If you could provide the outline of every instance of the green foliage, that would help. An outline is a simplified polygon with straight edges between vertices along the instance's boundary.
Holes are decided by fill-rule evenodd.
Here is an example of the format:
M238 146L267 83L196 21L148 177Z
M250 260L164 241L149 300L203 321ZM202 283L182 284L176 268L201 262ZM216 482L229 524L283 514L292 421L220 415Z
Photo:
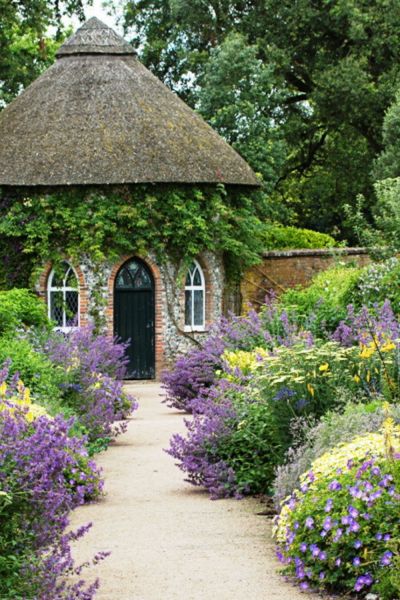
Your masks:
M394 257L387 260L379 262L374 262L363 269L363 273L356 285L353 295L353 303L359 306L364 305L372 308L375 304L382 305L385 300L389 300L392 308L396 315L400 313L400 262L398 258Z
M244 36L238 33L231 33L223 41L220 46L211 52L210 59L206 66L199 95L199 110L202 115L252 166L255 171L262 174L267 191L272 192L272 183L276 181L284 162L287 150L279 126L279 116L276 111L278 103L277 92L274 86L272 67L259 59L257 46L249 44ZM279 203L281 213L285 208ZM279 218L284 219L284 213Z
M346 315L346 307L353 301L354 292L364 269L349 265L347 266L335 266L317 275L309 287L288 290L278 299L281 308L296 316L299 321L307 324L312 332L323 336L328 331L333 331L339 323ZM312 321L308 318L312 315Z
M391 179L400 177L400 92L398 91L395 99L386 112L383 123L383 143L384 149L375 161L374 170L374 175L377 180Z
M123 188L113 188L108 191L72 189L62 190L54 194L27 193L10 199L4 196L1 214L0 235L8 240L11 248L16 244L18 248L22 246L24 255L40 269L45 261L50 260L57 262L65 254L73 259L87 255L96 265L127 252L143 254L150 250L156 254L160 262L165 262L168 257L180 264L183 256L187 261L206 249L224 253L234 266L238 277L241 269L259 260L259 254L262 249L261 234L262 228L259 216L265 213L265 207L255 202L250 192L246 194L236 191L227 192L223 186L206 186L201 189L188 186L162 186L140 185ZM20 261L19 253L14 253L14 261Z
M239 489L253 493L264 493L269 489L280 454L280 449L274 434L273 423L270 407L256 401L250 404L248 400L238 407L238 424L230 436L222 439L218 445L218 458L227 462L235 472L237 485Z
M56 369L52 363L42 353L38 351L25 339L12 338L11 336L0 337L0 366L6 361L11 359L10 370L10 374L18 373L25 386L30 388L33 396L38 396L42 405L53 415L60 411L59 404L61 393L58 385L62 377L62 373Z
M400 58L400 37L398 27L400 8L397 0L380 1L376 0L318 2L283 0L247 3L236 0L223 0L219 2L183 0L137 0L125 4L125 26L134 32L133 41L146 65L194 107L199 108L221 133L232 140L255 168L263 173L268 186L276 188L275 203L297 214L297 223L304 227L321 230L354 240L352 228L343 211L343 204L355 205L357 194L365 194L368 218L375 200L370 173L373 161L382 149L382 125L385 112L393 101L397 89ZM224 68L231 74L231 83L224 77ZM256 135L246 136L253 127ZM257 113L259 130L253 118ZM269 154L266 158L262 144Z
M0 291L0 336L7 332L13 334L17 328L24 327L49 327L49 322L47 318L45 304L30 291L26 289L13 289L9 291Z
M83 0L17 0L13 1L5 0L0 0L1 27L0 32L0 109L12 100L21 90L32 82L44 69L52 64L56 50L64 36L64 29L61 22L61 15L76 15L83 19ZM51 26L55 31L54 39L47 33Z
M400 538L397 501L393 499L399 492L397 485L393 486L393 467L398 469L398 465L378 452L378 441L383 448L383 435L371 434L359 438L353 443L337 448L313 463L312 472L303 478L302 492L297 491L296 495L283 509L279 519L278 539L282 552L282 561L285 565L284 572L295 576L302 589L316 586L346 592L377 592L382 600L394 600L397 596L394 557ZM299 558L294 565L294 557Z
M279 224L266 224L263 234L264 246L265 250L290 249L308 249L331 248L337 246L337 242L331 236L315 231L289 226L283 226Z

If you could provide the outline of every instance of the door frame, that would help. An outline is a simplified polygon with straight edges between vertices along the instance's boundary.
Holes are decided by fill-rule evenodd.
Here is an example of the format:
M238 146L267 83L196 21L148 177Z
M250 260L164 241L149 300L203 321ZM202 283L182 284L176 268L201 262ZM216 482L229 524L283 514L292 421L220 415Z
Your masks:
M153 278L154 286L154 342L155 364L155 379L158 380L162 372L166 366L164 357L165 339L164 329L165 327L165 320L163 302L165 295L165 288L159 267L150 257L136 254L128 254L120 257L118 261L112 265L111 271L108 280L108 300L106 312L107 328L109 335L114 336L114 301L115 279L121 267L128 261L136 258L144 263L149 270Z

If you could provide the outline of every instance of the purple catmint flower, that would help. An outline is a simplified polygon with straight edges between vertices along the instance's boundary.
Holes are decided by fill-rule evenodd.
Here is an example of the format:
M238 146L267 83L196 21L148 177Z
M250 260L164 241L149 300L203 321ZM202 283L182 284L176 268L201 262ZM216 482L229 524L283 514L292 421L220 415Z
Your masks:
M324 530L327 531L331 530L332 526L332 518L330 517L326 517L324 520L323 525L322 525Z
M309 587L309 585L307 581L302 581L300 584L300 588L303 590L307 590Z
M309 529L313 529L314 527L314 521L313 517L307 517L305 521L305 527Z
M90 525L82 527L74 532L68 531L68 513L74 508L99 495L102 489L100 473L92 461L88 459L83 439L69 436L73 421L58 416L52 419L42 415L29 424L22 413L2 411L0 415L0 489L18 497L18 511L11 514L18 530L30 532L19 549L13 542L12 551L22 563L21 568L28 580L33 558L34 570L33 577L37 591L37 598L74 598L82 600L90 600L98 586L97 582L87 587L82 579L73 584L66 583L64 575L69 572L77 573L71 553L70 542L84 535Z
M356 556L353 560L352 562L353 566L360 566L361 562L361 561L360 557Z
M336 542L341 538L343 534L343 530L342 528L338 528L335 533L334 538L333 537L334 542Z
M351 505L348 508L348 514L354 519L355 519L359 516L359 512L356 508Z
M388 566L390 565L392 561L393 553L390 551L386 551L382 556L380 562L382 566Z
M329 490L334 491L338 491L342 489L342 487L341 483L337 480L335 479L328 485Z

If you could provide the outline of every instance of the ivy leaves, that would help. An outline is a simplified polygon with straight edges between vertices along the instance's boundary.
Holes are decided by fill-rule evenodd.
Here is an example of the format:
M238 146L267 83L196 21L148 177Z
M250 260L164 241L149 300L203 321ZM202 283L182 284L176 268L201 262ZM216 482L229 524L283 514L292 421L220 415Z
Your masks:
M79 260L84 254L97 264L127 253L143 255L151 251L155 253L159 262L171 260L178 264L185 260L189 260L205 250L225 253L229 262L235 265L234 272L240 273L241 269L256 262L262 249L262 225L258 215L261 211L250 192L245 194L236 190L226 190L223 185L198 187L171 185L140 185L115 188L62 189L58 192L21 194L10 198L4 191L0 205L0 236L11 244L16 241L38 270L50 259L55 262L64 256Z

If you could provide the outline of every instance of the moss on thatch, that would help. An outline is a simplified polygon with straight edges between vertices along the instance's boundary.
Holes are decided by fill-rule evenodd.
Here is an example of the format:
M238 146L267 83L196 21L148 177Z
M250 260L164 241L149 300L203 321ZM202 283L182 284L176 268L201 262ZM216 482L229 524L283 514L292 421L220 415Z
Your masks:
M12 186L113 184L146 182L217 183L244 185L258 185L257 179L248 165L219 135L141 64L128 44L97 19L91 19L58 52L58 60L0 114L0 185Z

